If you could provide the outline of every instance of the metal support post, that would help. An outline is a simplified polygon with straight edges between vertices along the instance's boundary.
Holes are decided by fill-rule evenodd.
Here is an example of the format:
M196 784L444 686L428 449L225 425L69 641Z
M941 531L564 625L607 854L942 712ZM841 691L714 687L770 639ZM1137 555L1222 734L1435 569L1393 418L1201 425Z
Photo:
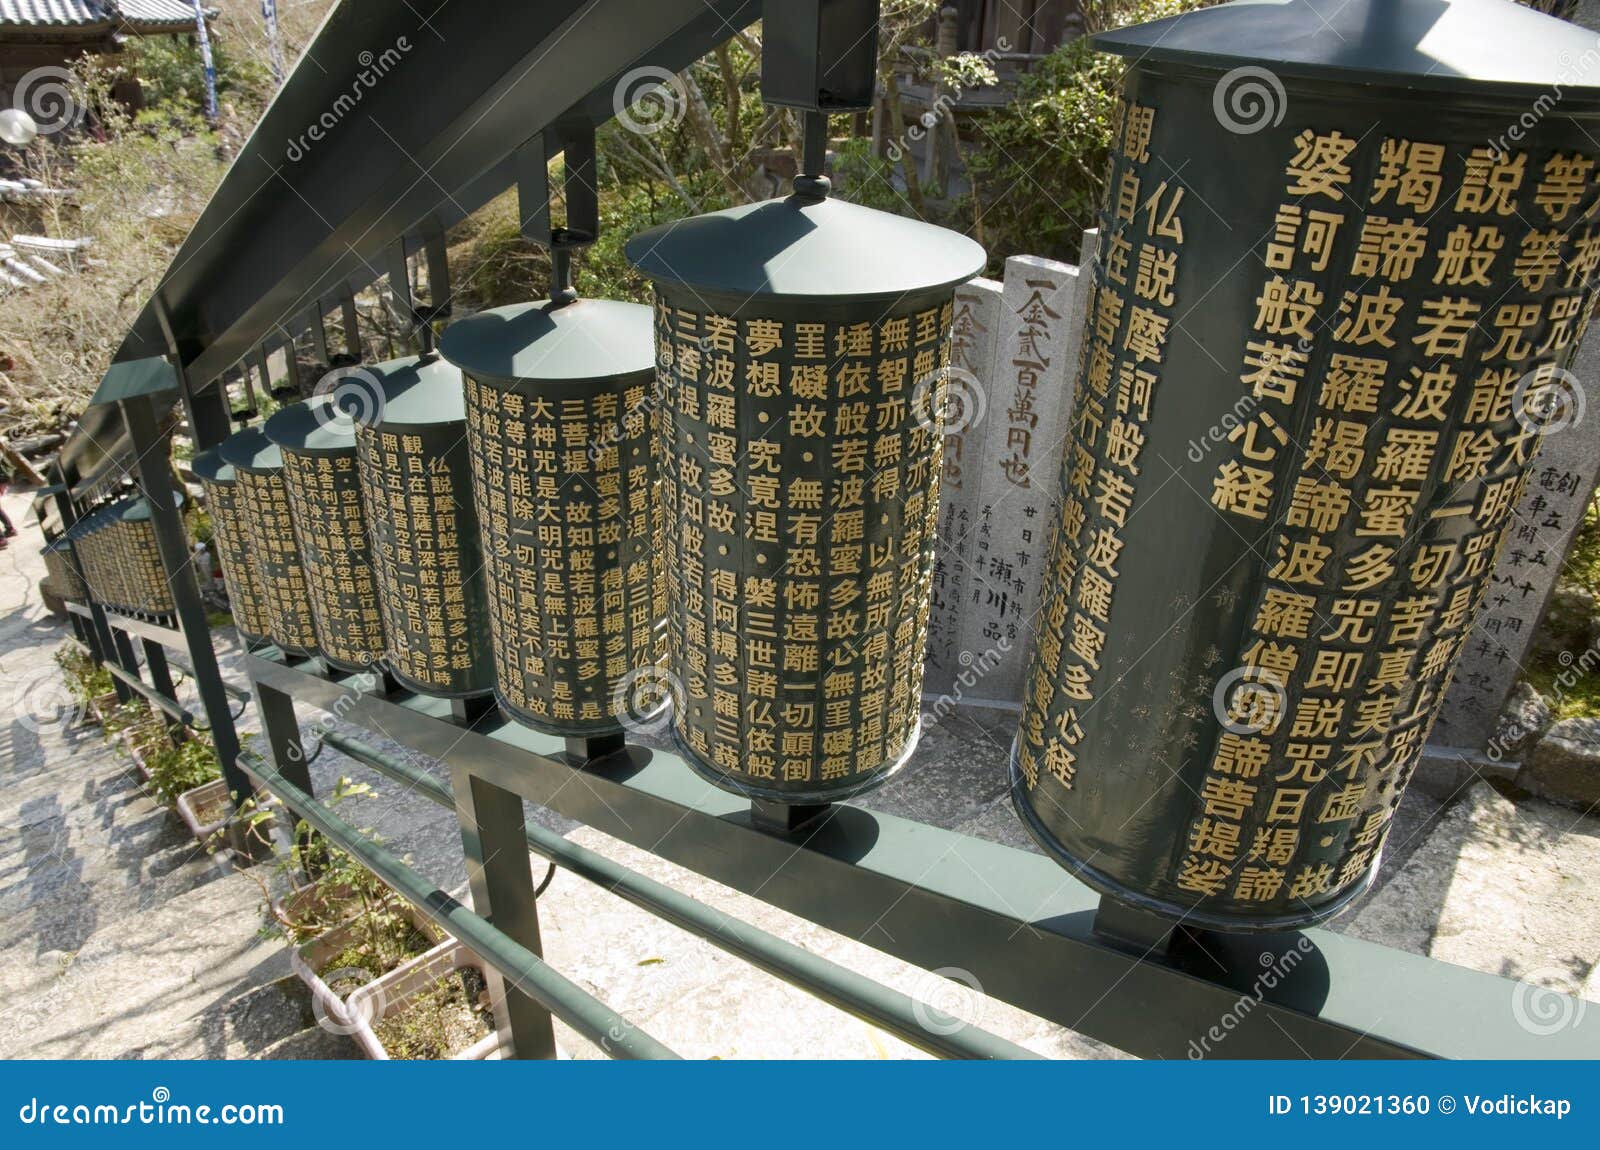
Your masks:
M192 560L171 479L168 450L161 444L154 401L147 395L120 402L119 406L133 445L138 482L151 506L151 521L172 594L177 626L183 635L198 692L224 776L237 804L253 790L237 763L239 745L218 663L211 643L209 626L191 566Z
M537 907L526 840L526 829L521 796L472 775L464 765L452 768L452 779L475 912L489 920L497 929L536 956L542 956ZM502 1056L523 1059L552 1059L557 1056L550 1012L492 968L487 973Z

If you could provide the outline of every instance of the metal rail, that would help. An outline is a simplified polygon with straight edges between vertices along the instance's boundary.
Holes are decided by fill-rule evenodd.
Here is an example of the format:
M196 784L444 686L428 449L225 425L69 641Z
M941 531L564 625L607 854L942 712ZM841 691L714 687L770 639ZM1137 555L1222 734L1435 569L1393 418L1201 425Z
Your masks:
M193 713L157 689L145 683L138 675L131 673L114 663L107 662L104 667L116 679L162 711L176 722L188 727L196 727L196 719Z
M527 845L541 856L677 926L930 1053L945 1057L968 1059L1034 1059L1040 1056L985 1030L945 1016L935 1008L695 900L540 826L529 824L526 830ZM448 785L418 767L359 740L331 731L322 733L321 741L412 789L441 806L453 809L456 803Z
M1163 956L1118 942L1093 929L1100 898L1042 856L852 806L842 806L801 835L782 835L753 822L748 804L708 786L670 753L638 747L576 767L563 741L489 716L469 729L453 719L448 701L403 692L381 697L358 676L331 677L315 662L290 663L258 653L245 658L275 754L283 748L274 734L293 698L450 765L459 811L467 784L502 789L926 969L959 968L975 977L985 993L1140 1057L1188 1058L1191 1041L1227 1017L1236 1024L1211 1057L1242 1058L1543 1058L1600 1057L1600 1033L1575 1028L1548 1036L1531 1034L1515 1023L1520 984L1319 929L1263 935L1201 934L1195 953ZM463 818L464 839L476 830Z
M336 813L280 774L259 755L244 751L239 758L246 771L271 791L299 816L341 849L358 858L377 877L421 910L431 921L467 945L517 987L613 1057L632 1059L677 1059L674 1052L547 965L541 957L512 940L486 920L338 817Z

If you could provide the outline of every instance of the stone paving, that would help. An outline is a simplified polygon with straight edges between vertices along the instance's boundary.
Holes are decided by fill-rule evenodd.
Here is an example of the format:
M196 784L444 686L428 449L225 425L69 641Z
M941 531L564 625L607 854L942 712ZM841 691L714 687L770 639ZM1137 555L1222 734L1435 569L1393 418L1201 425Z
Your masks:
M28 717L52 714L53 652L68 630L48 617L37 594L39 532L31 524L0 556L0 864L0 1057L353 1057L353 1043L318 1029L282 943L261 937L264 867L233 871L196 847L178 819L145 795L136 772L92 730ZM1423 770L1400 809L1380 884L1335 929L1446 960L1600 999L1600 820L1443 770ZM539 906L550 963L687 1058L922 1058L921 1053L566 872L558 872ZM1066 1058L1120 1057L1116 1051L977 993L951 993L951 983L543 810L530 809L529 818L739 918L913 995L928 999L1041 1054ZM925 735L916 770L876 792L865 805L1032 851L1005 794L1003 767L1013 716L971 711L950 717ZM312 765L314 783L325 794L341 774L372 784L382 797L353 799L344 811L446 890L462 888L465 876L455 816L328 749ZM237 644L227 631L216 637L226 675L240 682ZM560 1026L561 1046L575 1057L599 1056L585 1041ZM10 495L5 505L18 525L30 522L25 495ZM240 728L255 726L251 707Z

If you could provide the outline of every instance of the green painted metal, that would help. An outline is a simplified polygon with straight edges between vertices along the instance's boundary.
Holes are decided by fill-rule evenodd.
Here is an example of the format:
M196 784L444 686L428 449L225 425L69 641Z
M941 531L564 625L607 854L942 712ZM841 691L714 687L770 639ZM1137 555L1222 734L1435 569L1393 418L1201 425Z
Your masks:
M664 290L670 285L724 299L710 300L727 310L744 303L738 314L756 316L777 297L794 302L889 301L939 288L951 288L981 271L987 257L979 244L957 232L832 198L796 194L710 213L653 227L629 239L625 249L628 259ZM858 314L875 319L884 309L863 309Z
M267 420L262 430L280 451L286 488L321 657L342 670L359 671L383 659L386 645L357 460L354 419L335 404L335 396L323 395L285 407Z
M1581 1026L1539 1035L1520 1025L1525 985L1318 929L1272 934L1200 934L1194 949L1159 958L1096 933L1100 897L1045 856L849 805L837 805L799 836L773 834L753 820L746 800L710 790L676 754L636 746L588 765L576 782L564 740L510 722L463 729L446 701L424 696L380 696L360 677L331 677L255 655L243 662L250 678L363 729L516 791L526 799L792 913L927 969L958 968L974 976L987 994L1139 1057L1191 1058L1190 1043L1231 1012L1238 1024L1213 1058L1551 1058L1600 1056L1600 1035ZM1248 1014L1235 1011L1243 997L1252 1003Z
M380 382L376 405L354 419L360 478L382 610L387 668L407 687L445 697L463 699L487 696L495 685L489 599L484 580L478 516L473 502L463 383L460 371L437 355L397 359L361 368Z
M1519 8L1459 2L1355 4L1335 19L1328 4L1237 5L1166 23L1160 49L1131 65L1101 234L1034 652L1013 761L1013 793L1027 827L1076 877L1134 906L1208 929L1282 930L1337 914L1366 888L1480 602L1552 403L1577 401L1561 371L1588 320L1599 253L1596 111L1566 105L1518 138L1501 136L1523 111L1513 90L1457 73L1451 83L1471 96L1442 107L1405 61L1462 47L1464 17L1481 15L1470 35L1507 48L1525 16L1554 36L1548 22ZM1284 68L1281 92L1247 122L1226 98L1234 55L1199 66L1196 47L1254 49L1292 18L1305 35L1283 39L1261 64L1317 64L1315 80ZM1394 88L1357 85L1340 69L1360 44L1361 58L1399 70ZM1107 38L1125 51L1163 35L1160 24ZM1559 80L1550 61L1519 78ZM1480 52L1461 67L1498 75ZM1368 38L1355 37L1351 13L1366 13ZM1243 32L1259 12L1268 32Z
M222 461L233 466L237 515L233 519L242 526L242 539L230 545L242 545L242 554L234 576L241 591L258 590L268 639L286 651L307 658L318 652L318 640L284 477L282 452L258 425L235 433L216 448ZM253 578L241 574L246 566L254 570ZM212 485L219 490L227 484L219 478Z
M656 670L664 655L665 590L654 414L658 406L650 309L635 304L581 299L516 305L476 314L452 325L441 338L440 353L466 375L467 433L493 629L496 697L509 714L540 729L577 737L615 732L635 717L633 685L644 677L643 691L657 706L665 701Z
M343 820L337 814L285 778L261 756L247 752L240 755L242 766L311 826L355 858L438 925L496 968L505 978L613 1057L631 1059L676 1059L671 1050L549 967L541 958L506 937L499 930Z
M1098 48L1152 64L1172 63L1229 70L1237 64L1268 69L1279 78L1316 76L1347 84L1370 84L1463 94L1496 94L1521 101L1559 92L1562 112L1600 100L1600 77L1581 64L1596 50L1594 33L1507 0L1243 0L1098 34L1093 41Z
M124 401L147 396L175 402L178 396L179 384L176 368L166 359L160 356L114 363L106 372L92 397L86 405L86 410L114 405Z
M975 1026L960 1024L937 1009L678 892L536 824L526 826L526 842L536 853L655 915L928 1052L944 1057L971 1059L1035 1059L1039 1055ZM385 774L441 806L454 807L450 787L410 761L334 730L323 735L322 741Z

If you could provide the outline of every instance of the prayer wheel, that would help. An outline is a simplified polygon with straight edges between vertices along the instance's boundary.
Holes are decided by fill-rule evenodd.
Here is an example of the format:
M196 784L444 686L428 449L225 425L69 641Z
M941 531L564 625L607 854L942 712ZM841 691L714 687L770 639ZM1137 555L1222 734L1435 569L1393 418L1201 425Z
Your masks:
M119 604L124 610L154 616L169 616L175 608L172 591L161 557L152 519L151 505L146 498L138 497L121 506L112 529L116 538L117 556L124 602Z
M76 602L84 600L86 589L71 556L71 541L63 534L47 542L43 549L43 557L46 568L46 578L52 592L62 599Z
M803 806L849 796L881 782L910 756L919 732L923 650L933 567L943 434L940 427L954 286L982 269L981 246L954 232L831 198L822 168L824 118L810 114L806 160L792 196L696 217L645 231L627 244L628 258L654 281L657 366L663 391L661 457L668 601L669 668L677 680L676 738L688 762L711 782L757 800Z
M332 666L350 672L363 672L383 658L385 647L376 576L374 572L358 468L354 417L340 408L335 397L321 396L282 409L267 420L262 429L282 453L284 478L322 658Z
M1600 245L1596 77L1561 76L1561 61L1594 54L1593 34L1502 0L1297 0L1227 5L1097 36L1097 47L1130 58L1116 136L1038 628L1013 760L1013 797L1032 834L1080 879L1132 906L1210 929L1287 929L1335 914L1366 888L1480 604L1537 447L1581 398L1563 367L1591 312ZM1560 102L1529 116L1552 89Z
M665 706L666 691L651 692L665 648L661 526L654 419L657 406L651 310L638 304L569 298L493 309L459 321L444 332L439 352L465 376L467 427L494 646L497 701L511 716L534 729L574 737L611 733L640 718L631 703L641 693Z
M219 449L214 448L195 456L190 467L204 490L213 527L213 536L236 629L248 645L270 644L268 613L261 572L251 560L248 528L244 522L240 491L234 466L223 459Z
M306 658L318 654L318 639L312 614L302 559L295 534L281 451L257 425L232 435L219 446L221 459L234 467L239 517L243 524L248 547L244 559L255 567L267 628L267 637L288 654Z
M364 368L378 379L381 391L373 410L357 421L355 431L361 485L382 612L388 668L405 686L425 694L465 699L491 694L495 684L489 600L484 578L478 519L474 506L461 372L436 355L396 359Z

